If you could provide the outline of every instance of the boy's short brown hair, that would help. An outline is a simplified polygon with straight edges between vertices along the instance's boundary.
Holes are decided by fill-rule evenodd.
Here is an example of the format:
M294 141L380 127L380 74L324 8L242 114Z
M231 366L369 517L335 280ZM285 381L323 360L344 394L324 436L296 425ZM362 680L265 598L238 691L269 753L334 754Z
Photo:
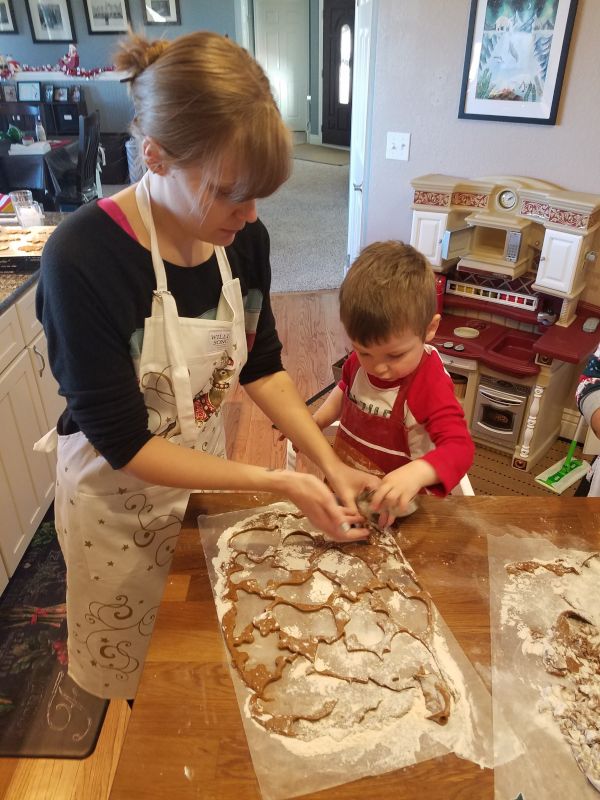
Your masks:
M424 340L427 328L437 309L434 272L424 256L410 245L397 241L375 242L364 248L352 265L341 285L339 293L340 317L349 338L364 345L381 342L393 335L411 331Z

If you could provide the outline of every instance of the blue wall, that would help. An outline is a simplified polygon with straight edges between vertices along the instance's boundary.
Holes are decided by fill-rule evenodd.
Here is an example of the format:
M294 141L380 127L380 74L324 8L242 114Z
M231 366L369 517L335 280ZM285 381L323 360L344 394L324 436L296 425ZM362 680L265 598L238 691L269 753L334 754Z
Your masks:
M181 25L155 26L143 26L141 0L128 0L131 24L134 31L144 33L150 38L171 38L200 29L208 29L224 34L235 40L235 23L234 0L179 0ZM55 65L68 49L68 44L34 43L25 4L29 0L12 0L18 34L0 34L0 54L13 56L20 63L34 66ZM121 37L117 35L89 35L83 0L69 0L73 18L76 43L80 59L80 66L85 69L109 66L112 62L111 57Z

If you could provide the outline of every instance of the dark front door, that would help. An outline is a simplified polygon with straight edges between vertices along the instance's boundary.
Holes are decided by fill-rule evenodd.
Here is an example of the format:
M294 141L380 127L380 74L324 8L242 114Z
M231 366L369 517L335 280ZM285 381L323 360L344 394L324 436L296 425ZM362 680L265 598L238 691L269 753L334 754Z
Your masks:
M354 30L355 0L324 0L323 39L323 102L322 125L322 143L350 146L352 99L352 74Z

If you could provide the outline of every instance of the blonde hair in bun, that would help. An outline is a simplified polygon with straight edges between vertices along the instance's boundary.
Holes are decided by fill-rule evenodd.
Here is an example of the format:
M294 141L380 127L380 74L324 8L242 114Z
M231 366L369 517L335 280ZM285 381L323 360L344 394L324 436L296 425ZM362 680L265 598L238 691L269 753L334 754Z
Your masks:
M228 38L209 31L198 31L172 40L151 41L142 36L130 34L121 45L115 59L116 68L130 73L129 85L135 111L131 131L138 138L150 137L163 147L167 161L178 166L203 165L207 185L218 183L224 156L232 160L237 179L230 196L236 200L269 196L289 177L291 165L291 140L272 93L269 81L261 67L247 51Z
M165 40L160 40L150 41L141 35L137 35L130 31L129 37L126 41L121 43L115 57L115 64L118 70L125 71L129 74L128 81L133 81L164 52L169 43Z

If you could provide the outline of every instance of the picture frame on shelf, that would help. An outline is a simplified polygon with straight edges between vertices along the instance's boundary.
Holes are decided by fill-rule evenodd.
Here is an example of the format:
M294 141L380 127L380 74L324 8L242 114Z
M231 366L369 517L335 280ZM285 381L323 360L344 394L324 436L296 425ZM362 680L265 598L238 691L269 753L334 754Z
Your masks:
M17 84L17 94L19 102L41 102L41 85L39 82L19 81Z
M492 0L471 0L471 5L458 118L555 125L578 0L555 0L551 3L539 3L528 0L506 0L501 4Z
M144 25L180 25L181 23L179 0L141 0Z
M71 43L76 42L74 23L71 9L70 0L25 0L25 3L32 35L33 43Z
M75 85L68 88L68 96L69 102L75 103L79 103L81 100L81 88L79 85Z
M54 87L54 102L68 102L68 87Z
M125 33L128 31L130 22L128 0L83 0L84 7L89 35L99 35Z
M0 0L0 34L5 34L18 33L17 25L13 7L12 0Z
M16 84L4 83L2 89L3 87L3 94L4 102L17 102L17 89Z
M44 102L48 103L52 103L54 99L54 86L50 84L45 84L43 90Z

